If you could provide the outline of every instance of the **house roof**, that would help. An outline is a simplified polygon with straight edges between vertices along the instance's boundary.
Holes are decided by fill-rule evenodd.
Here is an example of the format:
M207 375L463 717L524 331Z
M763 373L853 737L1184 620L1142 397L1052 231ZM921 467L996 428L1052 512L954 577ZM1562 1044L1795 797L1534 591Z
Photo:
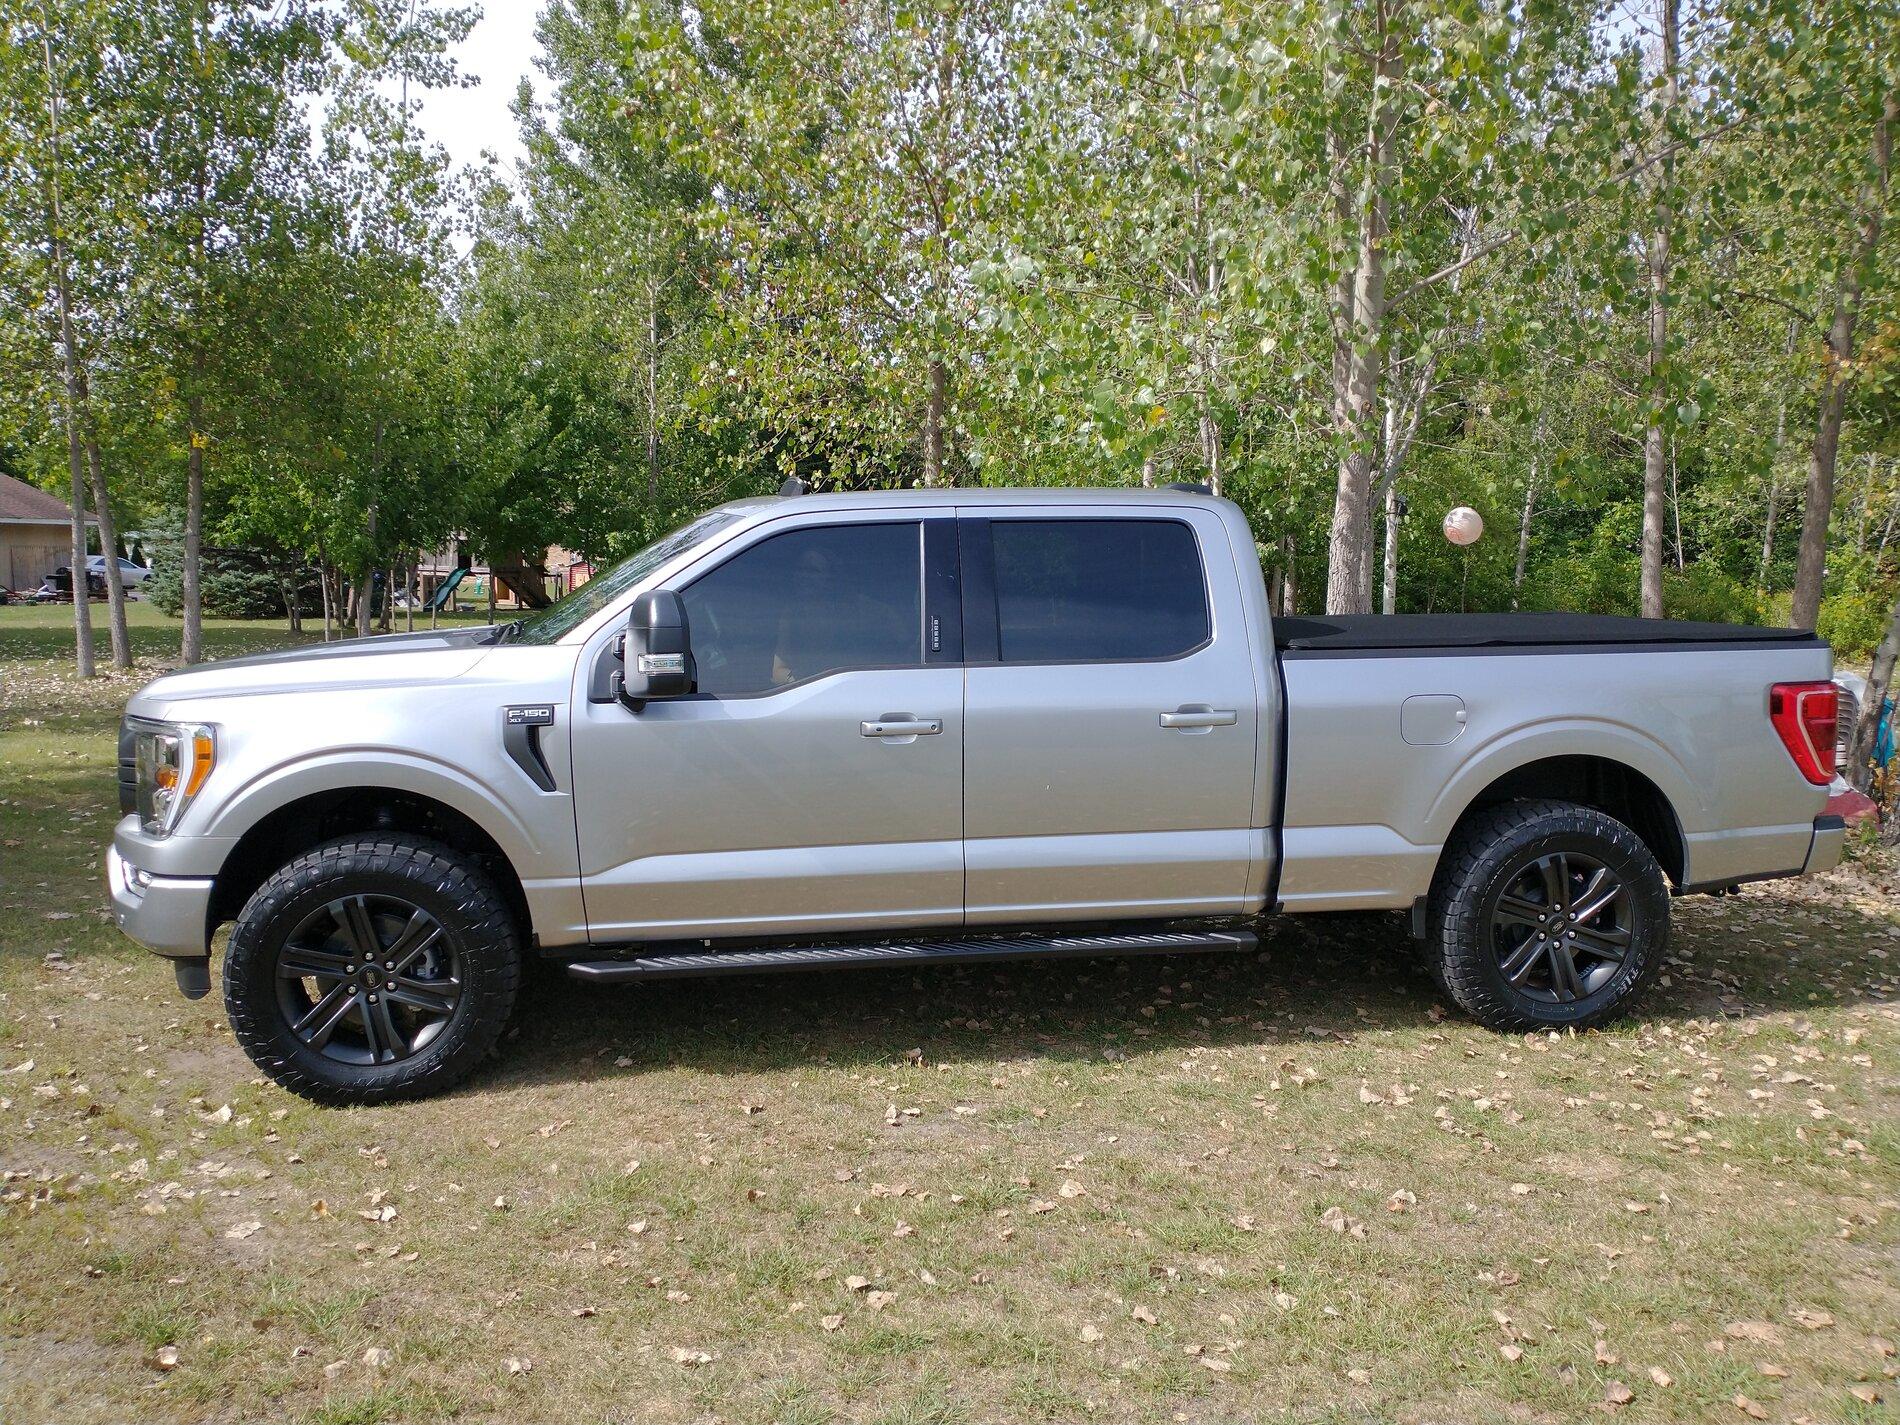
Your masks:
M70 506L58 497L9 475L0 472L0 524L69 524L71 517ZM95 517L87 515L87 523L96 523Z

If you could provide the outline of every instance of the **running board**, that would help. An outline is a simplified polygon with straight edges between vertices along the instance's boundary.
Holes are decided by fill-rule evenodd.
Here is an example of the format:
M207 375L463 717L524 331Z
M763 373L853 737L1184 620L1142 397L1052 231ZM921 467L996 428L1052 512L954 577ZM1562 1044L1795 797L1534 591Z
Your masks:
M572 962L566 967L572 977L592 983L823 969L852 966L874 967L913 964L975 964L1022 960L1113 955L1193 953L1213 951L1247 952L1259 949L1254 931L1232 930L1144 932L1035 936L1007 936L872 943L836 943L800 947L664 952L623 959Z

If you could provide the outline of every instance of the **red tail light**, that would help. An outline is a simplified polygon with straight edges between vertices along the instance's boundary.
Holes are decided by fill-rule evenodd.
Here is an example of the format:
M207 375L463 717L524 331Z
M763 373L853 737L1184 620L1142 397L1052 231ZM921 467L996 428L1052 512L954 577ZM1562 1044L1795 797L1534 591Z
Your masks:
M1827 785L1834 773L1837 732L1837 691L1833 682L1777 683L1770 688L1769 713L1774 728L1800 772L1814 785Z

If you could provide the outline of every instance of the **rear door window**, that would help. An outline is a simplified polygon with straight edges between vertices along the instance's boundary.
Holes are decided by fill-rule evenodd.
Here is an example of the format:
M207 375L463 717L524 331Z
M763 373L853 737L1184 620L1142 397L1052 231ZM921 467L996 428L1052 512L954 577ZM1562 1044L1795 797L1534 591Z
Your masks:
M1211 629L1204 575L1197 541L1185 522L1159 519L994 520L990 523L1001 662L1132 661L1177 658L1207 642Z

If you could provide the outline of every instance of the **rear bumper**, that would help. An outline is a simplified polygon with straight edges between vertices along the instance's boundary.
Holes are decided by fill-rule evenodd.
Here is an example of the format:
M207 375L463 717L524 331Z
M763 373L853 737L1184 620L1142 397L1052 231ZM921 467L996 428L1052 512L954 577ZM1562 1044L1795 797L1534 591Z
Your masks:
M127 936L159 954L176 958L196 958L208 955L208 916L214 884L213 879L157 875L127 860L115 844L106 855L106 873L116 924Z
M1807 859L1802 869L1802 874L1814 874L1833 869L1842 859L1846 835L1846 824L1843 817L1830 814L1815 818L1813 836Z

